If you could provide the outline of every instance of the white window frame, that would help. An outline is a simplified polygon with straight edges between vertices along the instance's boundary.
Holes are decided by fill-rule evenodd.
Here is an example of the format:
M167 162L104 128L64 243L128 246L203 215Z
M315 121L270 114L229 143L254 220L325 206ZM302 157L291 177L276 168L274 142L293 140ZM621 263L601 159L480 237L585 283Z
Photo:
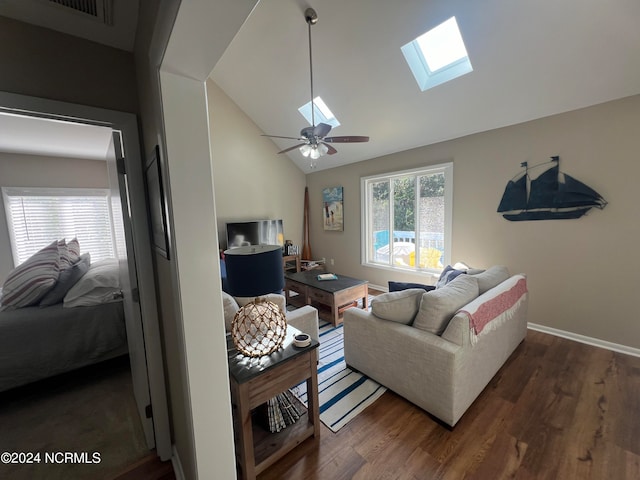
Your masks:
M414 267L394 265L392 255L389 256L389 264L371 261L369 254L373 249L370 243L373 241L372 216L368 195L370 184L385 181L391 181L395 178L415 175L416 177L443 173L445 178L444 206L445 210L444 233L444 252L443 265L451 264L453 193L453 162L448 162L412 169L362 177L360 186L361 200L361 264L364 266L388 270L398 270L429 273L439 273L442 269L421 268L417 257ZM392 204L390 200L389 205L390 233L393 229L393 211ZM420 230L419 217L415 223L416 238ZM416 200L420 194L419 188L416 188ZM390 189L390 199L393 199L393 189Z
M1 188L5 211L8 232L10 239L14 267L25 261L29 257L20 259L18 253L18 247L14 227L14 223L11 210L9 197L29 197L44 196L49 197L53 196L68 197L79 196L86 197L88 196L105 198L105 200L110 222L110 242L112 246L113 256L117 257L118 249L124 247L119 244L125 239L120 239L116 234L114 224L114 214L111 199L111 194L109 189L90 188L59 188L37 187L3 187ZM83 252L87 251L87 247L83 245L81 238L79 240L81 251ZM57 238L58 235L52 234L50 241L62 239L64 237ZM95 258L92 255L92 262L99 260L104 257ZM35 252L46 245L42 245L30 254L37 253ZM66 241L73 239L67 235Z

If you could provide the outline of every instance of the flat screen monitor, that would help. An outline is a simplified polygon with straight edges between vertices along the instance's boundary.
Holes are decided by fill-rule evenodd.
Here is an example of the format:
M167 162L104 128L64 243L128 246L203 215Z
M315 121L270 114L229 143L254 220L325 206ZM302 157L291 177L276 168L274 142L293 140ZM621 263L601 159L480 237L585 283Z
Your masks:
M228 249L244 246L255 245L279 245L284 248L284 241L283 222L280 218L279 220L265 220L238 222L231 222L226 224L227 244Z

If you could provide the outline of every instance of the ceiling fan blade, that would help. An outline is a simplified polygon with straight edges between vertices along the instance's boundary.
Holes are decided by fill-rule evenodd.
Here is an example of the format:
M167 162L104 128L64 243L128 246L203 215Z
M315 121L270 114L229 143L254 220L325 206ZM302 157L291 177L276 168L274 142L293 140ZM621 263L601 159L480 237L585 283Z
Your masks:
M320 143L323 143L328 149L327 154L332 155L338 152L337 151L333 146L332 146L323 142Z
M305 143L301 143L303 144L300 144L290 147L279 152L277 153L280 154L285 153L296 149L301 147L302 146L307 144Z
M327 135L332 128L331 125L329 125L324 123L319 123L314 129L313 131L313 135L318 137L321 138Z
M283 136L269 135L263 134L260 136L263 136L271 138L280 138L285 139L300 140L304 140L304 138L296 137Z
M335 137L328 137L323 139L324 142L335 143L347 143L366 142L370 141L368 136L337 136Z

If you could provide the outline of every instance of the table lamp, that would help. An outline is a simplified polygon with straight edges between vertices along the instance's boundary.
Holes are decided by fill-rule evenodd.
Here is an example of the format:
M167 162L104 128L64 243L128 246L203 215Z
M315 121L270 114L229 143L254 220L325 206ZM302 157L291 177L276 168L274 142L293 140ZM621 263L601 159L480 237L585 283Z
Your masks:
M271 293L280 293L284 287L284 276L281 245L252 245L229 249L224 252L227 277L227 292L234 297L256 297L253 301L240 308L234 317L231 327L231 336L236 347L244 356L257 357L267 355L277 350L283 343L286 333L286 322L285 313L274 303L259 296Z

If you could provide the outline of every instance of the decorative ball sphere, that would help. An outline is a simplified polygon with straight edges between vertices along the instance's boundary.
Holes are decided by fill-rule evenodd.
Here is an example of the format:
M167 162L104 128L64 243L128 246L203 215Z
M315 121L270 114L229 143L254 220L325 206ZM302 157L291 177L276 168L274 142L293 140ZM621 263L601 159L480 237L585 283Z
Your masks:
M232 339L237 349L245 356L256 357L267 355L277 350L282 344L286 335L286 320L284 312L274 303L263 298L257 298L252 302L248 303L235 314L231 328Z

